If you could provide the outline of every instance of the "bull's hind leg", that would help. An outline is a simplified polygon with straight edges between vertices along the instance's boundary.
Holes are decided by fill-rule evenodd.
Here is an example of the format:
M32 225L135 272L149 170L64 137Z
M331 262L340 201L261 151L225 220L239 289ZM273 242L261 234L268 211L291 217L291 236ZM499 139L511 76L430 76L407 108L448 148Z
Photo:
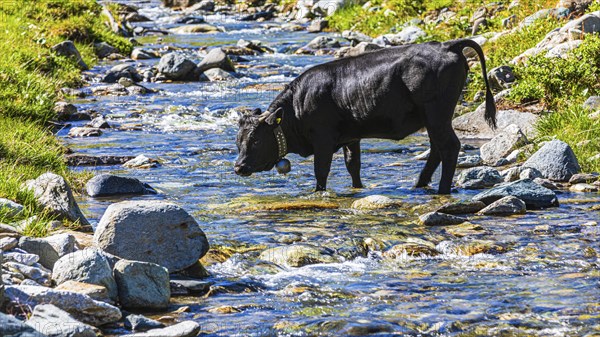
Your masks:
M426 162L426 163L421 172L417 183L415 187L419 188L428 186L431 181L432 177L434 173L438 167L441 161L441 157L437 147L431 140L431 147L430 154Z
M426 108L427 121L426 126L432 144L435 144L438 150L442 165L442 173L438 190L438 194L450 194L460 148L460 142L452 127L451 119L452 119L454 105L450 104L444 105L436 102L428 105Z
M347 145L343 147L344 152L344 156L346 167L351 176L352 180L352 187L357 188L362 188L363 186L360 176L361 160L360 155L360 142L356 141Z

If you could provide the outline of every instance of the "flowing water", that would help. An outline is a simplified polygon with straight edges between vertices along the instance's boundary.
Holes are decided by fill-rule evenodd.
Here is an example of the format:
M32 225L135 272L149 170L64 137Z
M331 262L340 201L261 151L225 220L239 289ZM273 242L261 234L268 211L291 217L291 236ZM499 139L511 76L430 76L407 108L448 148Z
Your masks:
M508 218L473 216L466 225L443 227L424 227L417 224L416 217L450 200L468 200L475 192L461 190L449 197L439 197L428 191L411 189L423 163L413 159L414 154L427 148L427 138L418 134L401 142L364 140L362 175L366 189L353 190L340 153L335 156L327 194L313 194L312 160L289 154L293 169L286 177L269 171L245 179L232 173L236 154L235 140L239 107L266 108L282 86L313 65L333 59L329 56L299 56L288 53L316 37L312 34L265 28L265 23L240 22L234 17L212 16L207 20L227 29L222 33L138 38L150 48L168 46L186 49L191 58L199 60L195 49L212 45L235 45L238 39L259 39L279 52L250 57L239 69L242 78L225 82L141 83L160 92L156 94L119 97L98 96L75 101L80 110L91 109L106 115L113 128L99 138L65 138L68 128L59 133L66 144L80 154L144 155L161 160L158 168L136 170L113 166L92 168L95 173L108 172L138 178L159 190L159 194L134 199L160 199L176 202L196 217L213 246L223 246L236 252L228 259L206 264L215 290L205 297L173 297L171 310L187 305L190 311L173 315L178 320L193 319L201 324L203 334L211 336L406 335L528 335L551 336L599 335L600 331L600 284L598 211L590 208L600 200L598 194L559 194L560 207ZM262 250L296 241L332 250L338 261L298 267L279 267L257 259ZM400 207L374 211L356 211L349 208L353 200L377 193L403 201ZM394 258L385 258L380 251L402 242L412 242L435 248L443 254L433 256L400 254ZM95 199L82 197L80 203L89 219L96 224L109 204L122 199ZM169 27L170 12L156 7L157 2L139 2L142 12L157 21L143 25ZM304 202L338 208L295 209ZM115 63L106 62L92 70L100 76ZM117 128L136 123L136 131L122 131ZM153 66L159 59L137 62ZM268 209L269 205L280 205L282 209ZM127 330L115 329L111 333L120 334Z

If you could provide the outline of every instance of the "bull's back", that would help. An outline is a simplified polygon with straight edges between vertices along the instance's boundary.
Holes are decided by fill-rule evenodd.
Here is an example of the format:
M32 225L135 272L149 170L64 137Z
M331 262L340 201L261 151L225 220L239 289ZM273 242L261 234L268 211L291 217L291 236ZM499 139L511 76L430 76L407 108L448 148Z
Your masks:
M333 119L342 124L346 130L353 130L361 138L373 137L382 138L402 138L423 126L421 115L423 105L432 100L443 90L443 83L439 78L446 68L464 67L457 55L448 52L439 42L391 48L331 62L310 69L299 78L304 92L298 106L308 114L320 115L325 122Z

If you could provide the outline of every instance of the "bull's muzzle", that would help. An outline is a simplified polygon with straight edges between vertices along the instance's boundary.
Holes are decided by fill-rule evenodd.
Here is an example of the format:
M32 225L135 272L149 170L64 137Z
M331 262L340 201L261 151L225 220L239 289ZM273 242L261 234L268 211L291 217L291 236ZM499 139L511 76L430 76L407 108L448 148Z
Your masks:
M234 168L234 170L237 175L244 176L250 176L252 173L251 169L247 166L243 165L238 165L236 164Z

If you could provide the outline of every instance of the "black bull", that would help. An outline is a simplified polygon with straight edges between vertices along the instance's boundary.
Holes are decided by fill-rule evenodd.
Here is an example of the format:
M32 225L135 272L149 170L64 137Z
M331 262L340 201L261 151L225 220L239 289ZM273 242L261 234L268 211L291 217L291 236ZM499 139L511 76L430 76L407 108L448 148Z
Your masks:
M239 155L235 165L237 175L248 176L255 172L268 171L287 153L296 153L304 157L314 154L314 169L317 182L316 191L325 190L333 154L343 146L346 166L351 176L353 187L362 187L360 176L360 140L364 138L378 138L399 140L425 127L430 139L431 153L415 186L424 187L430 183L433 173L442 162L442 172L438 193L449 195L460 148L460 142L451 125L454 110L467 78L468 64L463 52L466 47L474 49L480 60L486 87L486 103L485 120L494 128L496 110L493 96L489 88L484 57L481 47L473 41L466 39L440 43L434 42L396 47L333 61L309 69L288 85L274 100L264 114L258 108L251 114L242 116L237 141ZM285 142L277 141L277 136L283 134Z

